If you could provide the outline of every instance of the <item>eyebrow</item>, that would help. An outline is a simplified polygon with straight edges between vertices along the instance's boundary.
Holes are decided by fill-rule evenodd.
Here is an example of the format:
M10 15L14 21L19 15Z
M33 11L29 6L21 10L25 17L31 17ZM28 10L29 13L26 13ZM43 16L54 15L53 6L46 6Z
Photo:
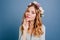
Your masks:
M31 11L34 13L35 13L35 11ZM26 10L29 11L29 8Z

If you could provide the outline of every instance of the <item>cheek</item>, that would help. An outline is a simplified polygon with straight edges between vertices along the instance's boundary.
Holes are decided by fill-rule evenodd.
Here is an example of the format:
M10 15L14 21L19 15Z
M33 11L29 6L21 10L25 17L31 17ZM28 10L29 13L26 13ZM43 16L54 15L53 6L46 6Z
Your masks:
M24 14L27 15L29 13L27 12Z
M31 18L32 19L34 20L36 16L37 15L32 15Z

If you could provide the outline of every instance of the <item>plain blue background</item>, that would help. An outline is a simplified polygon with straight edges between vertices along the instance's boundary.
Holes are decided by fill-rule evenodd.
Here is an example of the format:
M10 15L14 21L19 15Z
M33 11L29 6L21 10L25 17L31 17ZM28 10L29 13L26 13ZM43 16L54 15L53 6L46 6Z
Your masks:
M33 0L0 0L0 40L18 40L19 27L21 23L22 17L24 13L25 9L26 11L27 5L31 2L35 0ZM45 25L46 29L46 40L60 40L60 0L36 0L36 1L40 3L40 4L43 8L45 10L44 15L44 17L42 17L43 23Z

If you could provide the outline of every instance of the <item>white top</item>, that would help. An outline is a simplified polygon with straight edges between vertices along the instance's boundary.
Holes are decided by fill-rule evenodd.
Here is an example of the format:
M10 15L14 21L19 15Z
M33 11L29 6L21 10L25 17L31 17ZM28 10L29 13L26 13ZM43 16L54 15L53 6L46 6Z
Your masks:
M32 35L32 36L27 33L26 39L29 40L45 40L45 27L46 26L42 25L44 33L44 34L37 38ZM18 40L22 40L22 33L19 28L19 36Z

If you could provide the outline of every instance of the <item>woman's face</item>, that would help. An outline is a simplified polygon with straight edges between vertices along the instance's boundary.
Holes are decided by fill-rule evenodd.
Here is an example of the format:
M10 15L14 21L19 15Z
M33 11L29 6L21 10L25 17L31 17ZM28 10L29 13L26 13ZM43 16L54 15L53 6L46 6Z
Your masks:
M27 20L30 21L35 19L36 15L35 9L34 6L32 6L28 8L25 15Z

